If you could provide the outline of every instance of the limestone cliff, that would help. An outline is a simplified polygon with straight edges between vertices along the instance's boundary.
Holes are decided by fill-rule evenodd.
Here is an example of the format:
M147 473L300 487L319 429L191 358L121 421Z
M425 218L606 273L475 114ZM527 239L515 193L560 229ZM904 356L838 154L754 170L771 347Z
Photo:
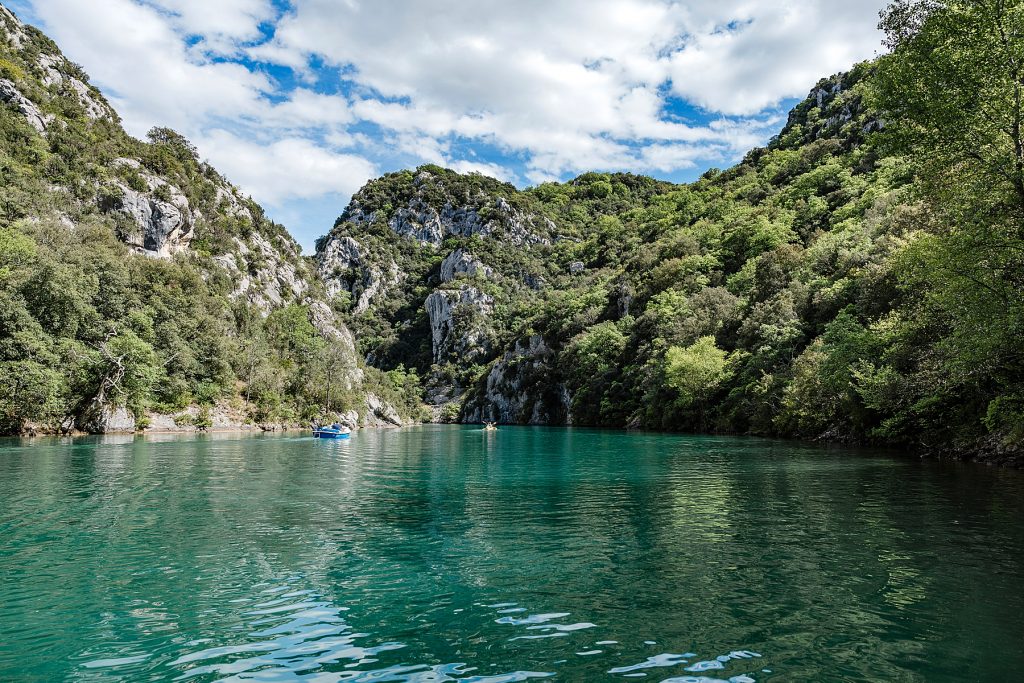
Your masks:
M407 422L415 407L396 410L393 387L357 356L354 337L330 300L337 289L324 286L313 263L283 227L268 219L262 208L209 165L183 136L167 128L154 128L142 142L122 130L118 115L80 67L68 60L51 40L0 4L0 165L4 170L4 201L0 203L0 237L23 244L33 256L0 281L0 296L14 317L0 323L0 365L13 382L11 405L0 406L0 431L77 426L91 431L128 430L140 424L176 424L159 411L184 410L189 402L244 403L224 410L254 423L285 423L324 411L321 387L287 379L303 368L328 367L336 388L363 423ZM290 350L286 335L298 333L274 321L280 318L310 329L301 352ZM74 323L56 324L47 312L57 305L69 306ZM136 370L146 379L130 391L125 385ZM72 296L72 303L56 304L43 296ZM34 345L6 343L15 338L38 339ZM58 260L62 249L74 249L73 259ZM109 235L120 241L119 251L106 242ZM214 410L211 426L225 423ZM110 257L117 263L105 268L99 260ZM132 369L131 362L146 364L145 371ZM255 385L262 386L258 401L253 399ZM192 405L195 414L210 412ZM349 260L358 264L357 249Z

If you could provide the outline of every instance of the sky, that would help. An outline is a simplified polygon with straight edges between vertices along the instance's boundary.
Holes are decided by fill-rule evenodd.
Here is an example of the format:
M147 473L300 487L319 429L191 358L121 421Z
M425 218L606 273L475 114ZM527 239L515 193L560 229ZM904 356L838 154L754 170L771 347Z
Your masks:
M269 216L286 226L308 253L316 238L328 232L354 192L378 174L428 163L489 175L521 187L572 178L586 171L631 171L678 182L693 180L710 167L727 167L780 130L790 107L806 95L818 80L881 53L877 19L885 0L132 0L5 0L10 8L54 38L68 57L83 66L121 115L127 131L141 138L152 126L168 126L187 136L213 165L265 207Z

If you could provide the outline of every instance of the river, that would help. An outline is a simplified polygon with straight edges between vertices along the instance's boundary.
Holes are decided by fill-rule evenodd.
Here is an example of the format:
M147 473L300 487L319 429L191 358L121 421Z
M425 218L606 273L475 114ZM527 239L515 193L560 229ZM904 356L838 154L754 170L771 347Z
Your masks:
M469 681L480 683L530 680L575 681L1024 681L1024 473L975 465L926 462L892 453L831 449L779 441L549 428L428 426L398 430L360 431L349 441L323 442L297 435L120 437L0 441L0 681Z

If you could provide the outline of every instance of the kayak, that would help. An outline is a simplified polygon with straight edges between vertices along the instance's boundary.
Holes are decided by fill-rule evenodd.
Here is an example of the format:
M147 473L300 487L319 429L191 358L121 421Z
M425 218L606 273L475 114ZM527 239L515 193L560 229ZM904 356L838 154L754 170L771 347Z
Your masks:
M342 439L350 437L350 431L346 428L342 429L322 428L312 430L314 438L329 439Z

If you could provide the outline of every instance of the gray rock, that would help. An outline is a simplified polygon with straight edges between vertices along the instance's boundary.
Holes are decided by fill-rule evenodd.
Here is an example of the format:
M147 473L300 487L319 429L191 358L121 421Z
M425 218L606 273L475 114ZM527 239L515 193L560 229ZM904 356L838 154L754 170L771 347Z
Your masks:
M114 184L120 192L120 197L105 197L100 204L101 209L110 213L118 213L129 218L137 228L136 232L124 236L124 241L132 247L159 257L168 257L188 247L193 236L193 216L188 206L188 199L174 188L171 201L158 200L153 194L135 191L119 181Z
M438 362L452 351L456 352L467 361L486 353L486 333L471 320L466 324L456 326L456 315L459 311L468 309L471 317L489 316L493 310L494 299L474 287L466 285L459 290L437 290L427 297L425 305L431 327L433 355L434 361Z
M488 373L482 394L471 398L467 403L463 418L464 422L473 423L484 421L495 421L514 424L521 423L546 425L571 423L570 407L572 399L564 385L551 383L553 353L541 336L533 335L529 339L521 340L494 363Z
M17 50L21 50L28 41L28 37L26 33L24 24L8 9L0 4L0 20L3 24L5 29L4 33L10 46Z
M87 117L94 120L105 118L117 120L117 116L110 106L85 83L75 77L65 73L69 65L64 56L45 54L40 54L38 62L44 73L42 81L47 85L56 85L76 98L82 106Z
M576 261L569 264L569 270L571 275L578 275L583 273L585 269L584 262Z
M350 410L339 415L338 420L339 423L351 429L357 429L359 426L359 413L354 410Z
M43 134L53 117L43 114L36 104L23 95L14 82L7 79L0 79L0 101L13 105L25 118L29 124L39 132Z
M215 202L227 216L248 220L252 220L251 214L248 208L242 201L235 187L230 186L226 187L217 187Z
M547 284L545 279L541 275L527 274L524 278L524 283L533 290L539 290L544 288Z
M334 295L342 291L346 291L352 294L355 314L362 313L369 309L375 299L385 294L391 288L399 284L402 278L402 274L397 265L392 259L386 269L382 269L370 262L364 253L364 248L358 241L349 236L340 236L326 241L316 255L317 270L330 295Z
M460 247L448 255L442 262L440 270L441 281L445 283L450 282L460 275L466 275L470 277L474 277L479 274L489 278L493 276L494 270L487 266Z
M383 218L394 233L437 247L449 236L471 237L477 235L487 237L501 231L503 238L514 244L547 244L551 241L540 233L554 229L554 223L545 217L526 214L517 210L503 197L494 198L481 193L467 202L449 196L442 206L436 198L439 192L444 198L445 189L443 183L430 173L423 171L418 174L413 182L416 192L405 205L397 208L389 216L381 217L375 212L364 209L357 194L344 213L345 220L360 226ZM481 215L486 211L488 218Z
M126 408L120 407L106 406L85 420L79 427L84 431L95 434L101 434L135 432L136 427L136 421L133 415Z
M267 312L289 301L302 301L309 289L309 275L299 254L297 245L281 236L274 237L274 244L261 234L254 232L245 240L234 238L237 254L223 254L213 258L228 271L235 285L232 297L244 297L251 303ZM261 265L252 268L254 262Z
M403 426L403 421L395 408L390 404L377 397L375 394L369 393L366 397L366 402L367 412L364 418L364 423L368 426Z

